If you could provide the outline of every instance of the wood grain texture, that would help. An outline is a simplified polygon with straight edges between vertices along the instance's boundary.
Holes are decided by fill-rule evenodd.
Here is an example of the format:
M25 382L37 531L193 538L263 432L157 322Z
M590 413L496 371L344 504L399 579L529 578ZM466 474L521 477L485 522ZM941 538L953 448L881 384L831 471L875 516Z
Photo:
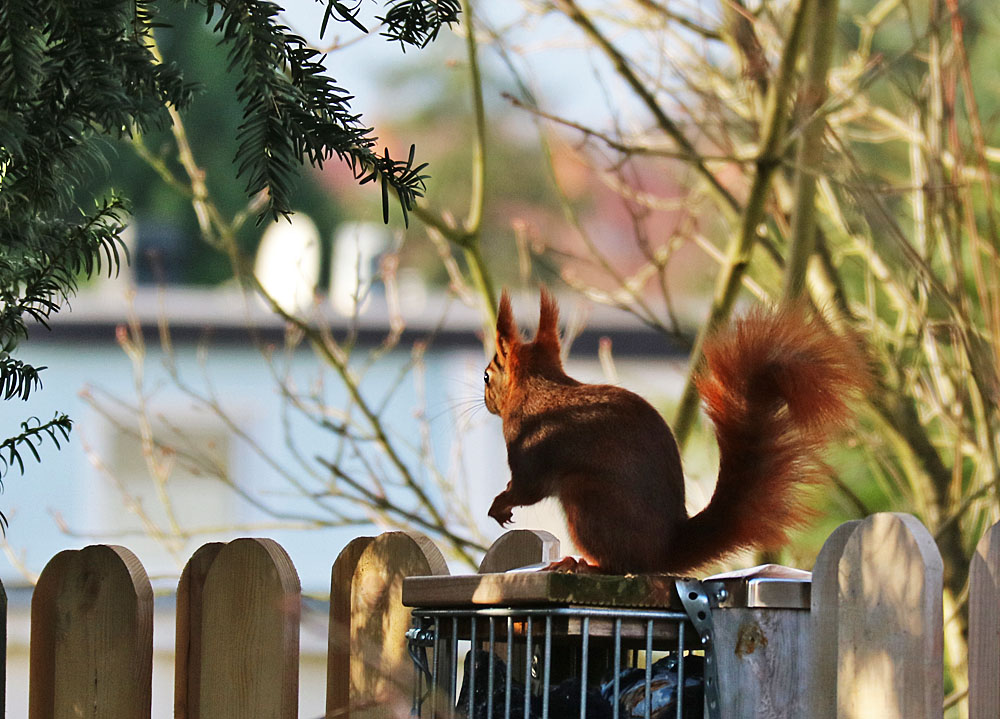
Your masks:
M187 562L179 580L177 592L175 647L175 719L201 719L199 700L201 680L202 644L202 602L205 580L212 563L225 544L220 542L213 542L201 546Z
M634 607L683 609L675 592L675 577L668 575L641 575L625 576L578 574L541 571L475 575L459 575L444 577L414 577L404 581L402 599L407 606L438 607L474 605L523 606L546 606L571 604L616 607Z
M942 559L931 535L917 519L906 514L882 513L867 518L849 537L839 564L837 716L843 719L940 719L943 713L942 596Z
M839 578L840 560L848 540L857 527L861 524L860 519L843 523L828 537L816 559L812 573L812 583L810 600L811 634L812 639L808 654L808 679L811 719L835 719L837 714L837 704L835 700L837 688L838 639L838 611L840 591Z
M299 626L301 603L299 579L290 558L275 541L255 538L234 540L220 549L208 569L202 594L200 645L201 653L197 715L206 719L297 719L298 696Z
M504 533L493 543L484 556L478 570L480 574L505 572L509 570L541 563L553 562L559 559L560 543L554 535L544 530L515 529Z
M351 585L350 672L350 716L355 717L386 717L407 716L410 709L414 671L406 646L405 634L411 624L410 612L401 602L404 577L448 574L448 568L440 551L426 536L413 532L388 532L379 536L366 547L358 558Z
M348 543L335 560L331 573L330 609L328 636L326 711L327 717L348 717L350 709L351 641L352 616L351 611L352 582L358 561L363 553L373 541L374 537L359 537Z
M36 719L83 717L90 719L149 719L151 708L153 593L147 576L136 556L122 546L94 545L83 549L62 551L48 563L39 579L32 601L32 631L30 649L29 718Z
M996 524L986 532L979 542L970 565L969 635L969 719L995 719L1000 716L1000 524Z
M717 667L719 674L720 704L722 715L728 719L801 719L807 712L807 663L803 660L808 654L810 639L810 618L808 610L800 609L727 608L713 611Z
M54 703L53 679L56 645L56 602L67 567L72 563L74 550L65 550L55 555L46 565L39 577L32 595L29 653L29 719L49 719L53 717Z

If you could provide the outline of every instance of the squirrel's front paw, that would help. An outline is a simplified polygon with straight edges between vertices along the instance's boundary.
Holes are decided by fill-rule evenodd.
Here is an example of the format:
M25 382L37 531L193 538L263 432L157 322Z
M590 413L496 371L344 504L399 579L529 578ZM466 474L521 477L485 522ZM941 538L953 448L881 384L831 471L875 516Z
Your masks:
M602 573L598 565L592 564L582 557L578 559L574 557L568 556L549 564L541 570L560 573L583 574L593 574Z
M502 503L498 499L494 501L488 513L488 515L497 521L500 524L501 528L512 521L512 507Z

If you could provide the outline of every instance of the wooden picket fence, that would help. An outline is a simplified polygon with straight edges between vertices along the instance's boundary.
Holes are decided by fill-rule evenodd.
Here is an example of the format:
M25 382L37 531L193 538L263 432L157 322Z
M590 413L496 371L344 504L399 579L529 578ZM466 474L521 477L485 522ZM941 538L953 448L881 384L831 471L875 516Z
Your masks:
M723 690L723 717L778 717L920 719L942 716L942 561L931 536L915 518L900 514L880 514L841 526L827 541L814 566L811 609L798 611L792 619L796 637L793 647L767 639L777 620L762 608L731 615L733 631L727 634L725 610L719 610L717 652L739 666ZM206 544L188 562L177 589L175 716L181 719L293 719L298 711L300 584L291 560L278 544L266 538ZM148 719L151 711L153 594L144 569L134 555L123 547L100 545L58 553L45 567L34 591L31 609L29 719L69 718ZM426 537L401 531L352 540L332 566L326 717L407 717L413 674L404 639L410 612L400 604L404 576L448 574L443 555ZM1000 717L1000 529L996 525L982 538L971 566L969 653L971 719ZM519 530L501 536L484 558L480 572L494 572L556 558L559 544L548 533ZM755 652L734 652L733 643L749 621L762 632Z

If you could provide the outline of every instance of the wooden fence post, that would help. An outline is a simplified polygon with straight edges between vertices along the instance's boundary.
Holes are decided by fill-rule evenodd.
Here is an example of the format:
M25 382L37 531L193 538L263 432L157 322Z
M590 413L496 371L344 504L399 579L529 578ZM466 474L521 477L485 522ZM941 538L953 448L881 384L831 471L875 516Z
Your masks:
M202 598L205 579L212 563L225 544L221 542L211 542L200 547L186 564L179 579L176 604L175 663L175 694L174 707L175 719L201 719L199 705L202 651Z
M1000 523L992 526L979 541L970 565L969 637L969 719L994 719L1000 715Z
M360 557L373 541L374 537L359 537L348 543L340 553L334 563L331 574L330 609L328 635L326 710L327 717L348 717L351 701L351 588L354 575Z
M50 719L86 716L95 719L149 719L151 710L153 593L146 573L136 556L123 547L96 545L79 550L67 550L59 553L48 563L39 578L32 598L31 613L29 719Z
M810 719L836 719L837 707L838 639L839 574L840 561L849 538L861 523L861 520L853 520L840 525L827 539L816 559L812 572L810 603L811 634L808 688L810 713Z
M837 613L837 716L841 719L940 719L943 712L942 559L931 535L917 519L906 514L882 513L868 517L849 535L839 563L839 585Z
M805 660L811 645L811 615L805 592L808 588L807 579L795 570L766 566L709 577L707 590L714 593L713 583L720 580L734 596L720 595L721 605L712 611L715 660L718 673L719 707L720 715L729 719L804 719L808 710L808 664Z
M554 535L544 530L515 529L504 533L490 546L479 566L479 574L502 572L544 562L553 562L559 559L560 543Z
M178 661L178 670L186 673L176 678L186 686L176 692L187 718L222 719L296 719L298 706L299 625L301 606L299 578L287 553L272 539L237 539L223 546L207 545L194 555L184 575L186 582L178 587L184 594L185 611L178 614L178 635L186 646L185 658Z
M439 549L424 535L414 532L386 532L366 545L358 556L350 585L335 587L330 599L340 607L346 591L350 597L350 684L349 717L387 718L408 715L412 698L414 671L407 650L405 635L410 626L410 610L401 603L403 577L448 574L447 565Z

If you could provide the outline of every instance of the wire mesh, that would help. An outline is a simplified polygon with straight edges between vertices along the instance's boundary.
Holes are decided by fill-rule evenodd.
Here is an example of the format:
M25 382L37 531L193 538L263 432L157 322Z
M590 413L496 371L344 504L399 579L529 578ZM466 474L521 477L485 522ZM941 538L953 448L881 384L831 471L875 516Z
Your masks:
M705 648L690 629L688 614L676 611L575 607L519 608L486 607L454 609L414 609L408 647L417 673L411 715L429 719L687 719L703 718Z

